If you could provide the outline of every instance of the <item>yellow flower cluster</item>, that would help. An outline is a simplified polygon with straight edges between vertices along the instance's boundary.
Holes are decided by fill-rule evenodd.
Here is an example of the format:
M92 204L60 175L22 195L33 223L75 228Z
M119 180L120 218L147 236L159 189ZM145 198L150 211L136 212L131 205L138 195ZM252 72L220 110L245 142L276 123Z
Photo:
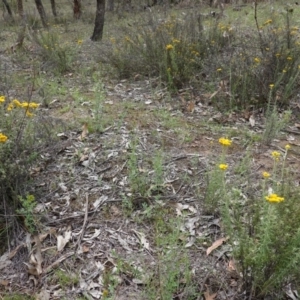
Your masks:
M281 153L277 151L273 151L271 154L274 160L277 161L278 161L281 155Z
M8 137L5 135L1 133L0 134L0 141L1 143L5 143L7 141Z
M222 138L219 139L219 142L221 145L226 147L227 146L231 146L231 142L232 144L231 140L227 139L222 137Z
M274 194L270 194L270 195L265 197L266 200L272 203L278 203L284 201L284 198L282 197L277 196L279 195L272 193Z
M221 164L220 163L219 168L224 171L227 170L228 166L227 164Z
M273 21L270 19L269 19L262 24L265 26L271 24Z
M0 96L0 103L6 102L5 101L5 96Z
M168 51L173 49L174 48L172 44L168 44L167 46L166 44L166 50Z
M270 177L271 176L270 173L269 173L265 171L262 173L262 176L266 179Z
M26 116L31 117L33 116L33 113L29 110L32 109L37 109L39 106L39 104L34 102L20 102L19 100L15 99L8 104L7 109L9 111L13 110L15 108L24 108L26 111Z

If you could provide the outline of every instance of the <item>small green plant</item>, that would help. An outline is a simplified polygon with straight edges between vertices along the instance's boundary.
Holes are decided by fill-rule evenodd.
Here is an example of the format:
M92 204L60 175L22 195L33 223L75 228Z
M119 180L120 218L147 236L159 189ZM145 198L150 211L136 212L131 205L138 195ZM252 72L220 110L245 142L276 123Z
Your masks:
M36 298L34 297L22 294L20 294L14 293L16 294L4 295L2 299L5 300L33 300Z
M273 160L273 169L270 173L265 170L262 174L262 183L254 193L252 187L250 174L245 173L243 180L247 180L247 185L238 186L239 182L237 175L233 183L228 183L224 176L219 188L222 192L222 197L219 197L218 207L219 205L225 232L229 235L233 250L233 255L237 263L238 270L241 274L241 279L248 294L251 298L269 295L278 297L283 286L288 283L293 282L300 283L300 274L297 267L300 262L300 256L298 252L300 245L300 233L299 229L300 223L298 219L299 207L297 200L300 194L300 190L289 179L290 175L285 166L285 161L291 146L287 145L283 155L277 151L270 153ZM223 173L222 166L218 165ZM282 231L282 235L277 234Z
M274 138L278 135L279 132L285 128L290 120L291 116L291 111L285 111L281 116L278 112L276 106L269 112L268 113L267 111L265 128L262 139L262 142L266 144L270 144Z
M128 168L128 179L132 194L135 195L135 194L139 195L146 198L148 189L150 186L150 182L147 175L141 168L139 162L139 158L137 150L137 143L132 141L130 149L130 153L128 155L127 170Z
M64 288L78 284L79 280L78 276L75 274L71 274L66 271L64 271L60 269L56 270L53 276L58 282L62 288Z
M30 168L33 162L37 160L39 149L49 137L41 125L34 122L38 111L39 104L32 101L21 101L2 96L0 98L0 156L2 163L0 166L0 192L2 196L1 200L3 204L0 210L3 215L7 215L8 221L4 227L6 229L0 238L10 238L15 229L16 222L22 221L26 228L31 233L35 231L38 220L34 214L33 210L36 204L35 199L33 195L28 194L25 183L28 185Z
M35 197L32 195L27 195L26 198L19 196L19 201L22 207L16 210L17 214L21 215L24 219L24 224L26 228L27 231L33 234L36 231L37 217L34 213L34 209L36 205Z
M196 294L196 288L193 284L189 258L185 248L180 242L180 237L182 233L180 229L181 220L177 218L165 218L166 211L164 208L157 211L154 219L155 237L155 241L157 249L157 261L153 275L154 278L150 277L145 292L145 299L152 300L159 298L162 299L170 299L174 298L174 295L177 295L179 290L185 294L185 299L192 299Z
M99 132L103 132L105 124L103 118L104 120L104 107L103 109L105 98L105 94L103 82L101 80L98 76L94 75L93 77L94 83L94 88L95 95L94 100L93 98L94 103L92 103L92 119L91 126L93 129L93 131Z
M216 209L218 208L218 203L219 199L223 196L224 191L225 179L225 171L227 170L228 166L225 161L225 157L227 152L227 148L231 145L231 141L226 138L219 138L219 142L222 146L222 153L220 157L219 161L215 167L211 170L207 172L207 185L205 194L204 201L205 210L209 213L217 213Z
M74 49L73 51L74 46L64 43L59 40L59 36L54 32L49 31L45 33L41 32L37 33L33 33L32 37L34 42L39 48L39 53L41 58L44 63L43 68L47 69L51 69L59 74L64 73L71 70L72 66L72 62L74 57Z

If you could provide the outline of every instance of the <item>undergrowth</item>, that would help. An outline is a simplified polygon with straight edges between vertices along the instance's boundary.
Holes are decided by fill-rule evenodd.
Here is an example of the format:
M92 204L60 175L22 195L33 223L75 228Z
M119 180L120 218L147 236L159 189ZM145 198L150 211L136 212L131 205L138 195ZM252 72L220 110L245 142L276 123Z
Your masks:
M103 60L114 66L121 78L134 77L138 74L151 77L158 76L162 82L170 91L175 92L187 85L204 92L210 92L213 104L220 109L248 109L254 106L264 107L268 104L270 86L277 104L286 106L297 93L298 77L300 70L299 41L298 27L294 25L295 21L291 10L280 7L268 18L258 21L256 15L260 8L257 4L255 8L255 17L252 21L252 28L239 28L223 19L216 19L212 16L193 12L178 14L171 13L166 16L160 16L150 13L145 13L144 18L137 21L135 27L124 25L121 29L122 35L110 38L110 47L106 54L100 54ZM215 87L211 86L213 80Z

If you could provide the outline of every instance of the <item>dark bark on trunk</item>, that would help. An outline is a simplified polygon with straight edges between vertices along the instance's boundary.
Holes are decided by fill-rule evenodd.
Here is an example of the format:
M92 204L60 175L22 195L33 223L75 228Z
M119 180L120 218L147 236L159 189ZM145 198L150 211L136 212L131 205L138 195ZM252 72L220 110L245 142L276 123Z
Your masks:
M40 16L43 26L46 28L48 27L47 23L47 19L45 11L42 3L41 0L35 0L36 6Z
M10 7L7 1L5 0L3 0L3 2L7 10L7 11L11 18L13 18L12 12Z
M81 0L74 0L73 15L75 19L79 19L81 16Z
M17 8L19 16L22 18L24 17L24 11L23 4L23 0L17 0Z
M97 0L97 8L95 21L95 25L93 34L91 38L92 41L99 41L102 39L104 23L105 11L105 0Z
M54 17L57 17L56 6L55 0L50 0L51 2L51 6L52 12Z

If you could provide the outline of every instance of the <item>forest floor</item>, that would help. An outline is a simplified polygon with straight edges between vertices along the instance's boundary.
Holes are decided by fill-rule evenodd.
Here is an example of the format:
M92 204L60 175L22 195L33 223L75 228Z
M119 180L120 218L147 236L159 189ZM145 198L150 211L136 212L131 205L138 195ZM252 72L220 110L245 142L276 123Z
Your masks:
M10 93L16 98L25 98L27 88L32 90L31 99L42 103L34 121L44 126L40 134L55 130L56 137L43 150L38 161L30 170L32 182L27 192L35 195L37 203L35 210L39 234L34 234L21 230L19 236L0 258L0 294L3 299L76 299L177 299L250 299L243 288L241 275L232 256L232 250L218 213L214 211L207 212L203 205L206 196L207 170L217 164L222 153L218 138L227 137L233 142L227 153L228 170L226 180L233 181L238 173L242 177L246 165L248 175L260 182L262 171L270 171L273 166L272 151L283 151L286 144L292 145L285 163L294 170L295 180L299 182L300 134L296 111L287 127L269 144L262 143L261 138L265 128L264 114L261 110L222 113L210 104L210 95L198 93L186 87L175 94L170 94L157 78L146 79L138 76L133 80L118 80L103 76L103 71L97 69L95 55L100 48L86 38L78 46L77 41L81 36L75 29L63 28L72 34L72 41L77 52L76 69L61 76L50 76L47 71L41 71L38 77L34 72L36 49L26 41L24 56L6 51L1 53L1 62L7 66L7 72L12 79ZM246 195L256 189L255 185L244 188L247 183L246 177L244 182L238 182ZM9 29L2 35L8 37Z

